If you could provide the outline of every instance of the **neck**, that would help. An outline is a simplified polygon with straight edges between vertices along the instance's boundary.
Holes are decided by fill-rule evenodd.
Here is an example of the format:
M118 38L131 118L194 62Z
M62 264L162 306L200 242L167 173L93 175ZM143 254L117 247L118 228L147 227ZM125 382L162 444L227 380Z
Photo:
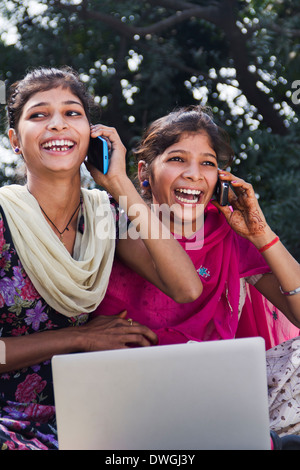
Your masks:
M67 183L61 181L57 182L42 181L29 177L27 184L28 191L34 196L38 203L46 220L52 229L64 244L70 253L72 253L77 229L77 218L80 200L80 180Z
M167 217L169 214L170 221L167 220L167 225L170 223L170 231L177 235L185 238L189 238L202 229L204 222L204 205L200 205L195 208L186 207L177 209L179 210L173 213L172 212L170 207L170 212L167 211Z
M57 214L62 215L66 212L72 212L79 201L81 188L80 181L80 177L72 179L72 181L48 180L44 180L28 175L27 182L27 186L31 194L35 197L39 204L48 213L50 211L53 215Z

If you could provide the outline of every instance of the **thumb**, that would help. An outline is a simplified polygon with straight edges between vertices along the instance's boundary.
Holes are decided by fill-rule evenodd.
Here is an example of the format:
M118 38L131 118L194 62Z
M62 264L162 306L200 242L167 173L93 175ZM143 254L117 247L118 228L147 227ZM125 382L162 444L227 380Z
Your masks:
M222 206L216 201L214 200L210 202L217 208L219 212L223 214L227 220L227 221L229 220L231 216L233 211L232 207L228 205L224 206Z
M124 310L117 315L119 318L126 318L127 314L127 310Z

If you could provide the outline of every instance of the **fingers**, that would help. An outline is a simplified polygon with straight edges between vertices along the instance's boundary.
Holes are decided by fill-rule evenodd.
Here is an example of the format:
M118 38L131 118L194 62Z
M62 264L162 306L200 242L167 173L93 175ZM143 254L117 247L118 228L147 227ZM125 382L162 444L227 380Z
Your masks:
M90 125L91 138L95 138L99 136L103 137L108 143L110 156L108 170L105 175L98 170L86 160L84 162L87 169L97 184L104 187L111 194L113 189L111 186L116 180L118 181L123 178L127 178L126 167L126 149L121 140L116 129L112 127L105 126L101 124Z
M237 177L229 172L223 170L219 170L219 176L220 180L227 181L230 183L229 195L228 199L230 204L239 201L245 201L248 199L252 200L256 198L252 185L242 179Z
M216 201L211 201L214 206L222 213L229 222L232 218L233 212L253 209L253 207L257 208L258 202L253 189L252 185L240 178L227 171L223 170L219 170L218 176L221 181L226 181L230 183L229 191L228 196L228 206L222 206Z
M134 335L138 335L136 336L142 338L142 342L146 341L147 343L152 345L157 344L158 339L157 338L156 334L150 329L146 326L133 321L131 318L126 318L128 324L127 329L129 325L129 334L130 334L132 338Z
M230 183L234 189L240 190L241 193L247 193L247 192L252 190L252 186L251 184L246 182L242 179L237 177L229 172L223 170L219 170L219 174L218 175L221 180L230 182Z
M124 147L117 131L114 127L111 127L105 126L101 124L95 124L97 125L92 125L90 126L91 132L91 137L95 138L96 137L100 136L104 137L107 141L110 148L110 150L115 150L113 149L117 146L121 146L124 150L126 148Z
M148 327L132 320L131 318L127 318L127 311L125 310L116 315L102 315L96 317L83 326L90 334L97 335L101 342L102 335L109 336L114 340L118 339L122 344L129 343L133 343L137 345L144 346L155 345L158 341L156 334Z
M105 334L93 342L89 343L89 347L85 351L97 351L121 349L126 349L134 347L148 347L153 345L149 342L146 338L141 335L135 334L127 334L129 335L121 334Z
M141 325L136 326L132 325L132 327L127 321L128 325L124 325L118 327L120 328L116 328L110 332L106 331L104 337L110 344L118 345L119 348L136 347L145 347L152 346L158 343L157 337L154 332L153 332L146 327L142 327ZM103 337L100 335L98 339L101 343L103 341Z
M96 125L91 124L90 128L91 132L91 137L96 137L101 135L102 136L107 137L115 132L116 134L116 129L112 127L105 126L101 124L94 124Z
M232 202L229 202L230 205L222 206L216 201L211 201L212 204L216 207L217 207L218 211L223 214L228 223L230 224L230 221L233 213Z

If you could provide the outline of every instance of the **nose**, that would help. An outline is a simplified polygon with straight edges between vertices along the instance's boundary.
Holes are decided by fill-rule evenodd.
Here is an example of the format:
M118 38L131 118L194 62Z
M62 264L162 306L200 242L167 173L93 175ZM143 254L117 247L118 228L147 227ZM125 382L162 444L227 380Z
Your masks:
M199 180L204 178L202 171L201 165L197 162L196 161L194 162L188 162L190 163L186 166L185 167L182 176L185 178L195 182Z
M48 127L50 130L54 130L59 131L66 129L68 126L67 121L65 120L63 115L59 112L55 112L51 117L50 121L48 123Z

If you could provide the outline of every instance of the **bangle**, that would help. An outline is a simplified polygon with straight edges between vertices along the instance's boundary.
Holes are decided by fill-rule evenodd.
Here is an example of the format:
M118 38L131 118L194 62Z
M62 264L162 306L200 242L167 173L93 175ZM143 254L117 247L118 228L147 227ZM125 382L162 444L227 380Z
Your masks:
M298 293L300 293L300 287L297 288L291 291L286 291L288 292L283 291L282 287L280 285L279 288L282 294L286 296L290 296L294 295Z
M265 245L259 249L257 250L261 253L265 251L271 247L272 246L279 241L279 237L277 235L271 242Z

